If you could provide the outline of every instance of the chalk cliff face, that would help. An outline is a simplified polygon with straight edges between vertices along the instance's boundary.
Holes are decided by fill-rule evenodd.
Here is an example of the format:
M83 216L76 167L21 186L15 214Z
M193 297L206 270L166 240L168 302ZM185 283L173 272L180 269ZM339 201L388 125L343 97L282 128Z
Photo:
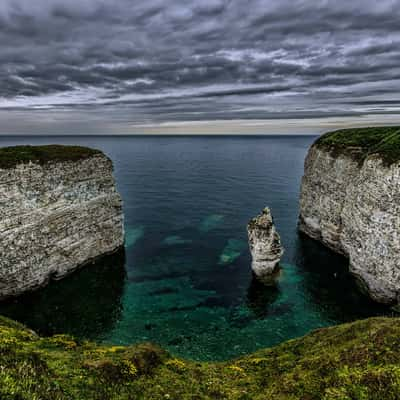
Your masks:
M24 157L24 150L13 148L12 153L16 154L16 159L11 162L2 162L10 153L6 151L0 152L0 298L17 295L44 285L51 279L59 279L70 273L78 267L87 263L102 255L113 252L122 246L124 238L122 208L121 199L116 189L112 171L112 163L103 153L83 148L72 148L71 152L74 156L68 159L69 146L43 146L39 156ZM52 151L62 152L64 157L43 158L42 154L52 154Z
M385 162L381 154L372 151L365 153L365 149L357 148L349 148L339 151L323 145L317 141L310 149L305 162L305 170L301 188L300 213L299 229L313 238L320 241L333 250L349 258L349 270L357 279L363 289L376 301L388 304L400 304L400 163L395 161ZM359 155L364 150L364 156Z
M275 271L283 254L283 249L281 245L280 237L276 230L271 213L269 208L265 208L262 213L250 221L247 228L249 241L250 250L252 257L252 269L256 276L263 278L267 278L272 275Z

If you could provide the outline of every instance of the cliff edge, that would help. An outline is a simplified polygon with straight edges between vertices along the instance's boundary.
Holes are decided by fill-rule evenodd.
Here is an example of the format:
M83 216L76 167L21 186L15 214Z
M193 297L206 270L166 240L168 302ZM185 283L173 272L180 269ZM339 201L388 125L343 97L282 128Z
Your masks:
M319 138L311 147L305 161L305 169L301 187L299 230L311 237L320 241L333 250L349 258L349 269L366 292L377 302L395 305L400 304L400 127L381 127L344 130L327 133Z
M101 151L75 146L50 145L52 146L19 146L0 149L0 298L18 295L25 291L45 285L50 279L59 279L81 266L105 254L113 252L123 245L124 236L121 198L115 187L112 162Z
M5 399L81 400L86 399L126 400L130 399L173 400L181 399L278 400L335 400L366 399L371 400L398 399L400 388L400 319L375 318L318 330L303 337L226 362L197 362L174 357L156 346L147 343L131 346L106 346L87 341L81 342L69 336L64 335L42 338L20 324L0 317L0 398Z

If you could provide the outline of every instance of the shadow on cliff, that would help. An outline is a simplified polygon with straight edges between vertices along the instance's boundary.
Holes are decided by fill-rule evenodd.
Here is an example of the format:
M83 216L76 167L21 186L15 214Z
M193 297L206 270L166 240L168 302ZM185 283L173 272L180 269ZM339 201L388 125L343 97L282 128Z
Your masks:
M296 244L295 255L295 261L304 279L303 282L306 292L310 297L312 302L319 306L319 311L328 318L338 321L346 322L351 320L370 317L374 315L386 315L391 314L389 309L372 301L372 300L360 291L353 276L348 271L348 260L344 257L333 252L318 242L309 238L303 234L299 233Z
M103 257L95 263L86 266L60 281L54 281L44 288L21 296L15 299L0 303L0 314L9 317L25 324L42 335L50 335L60 333L72 334L80 338L95 339L101 339L99 335L112 329L115 323L120 317L122 309L121 299L123 292L126 275L125 268L125 250L122 249L116 253Z

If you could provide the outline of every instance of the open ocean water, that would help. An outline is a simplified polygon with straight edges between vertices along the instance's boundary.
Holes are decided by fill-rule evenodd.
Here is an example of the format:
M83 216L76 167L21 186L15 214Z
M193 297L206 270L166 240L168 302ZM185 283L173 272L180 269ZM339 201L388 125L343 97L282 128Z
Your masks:
M387 314L388 310L373 303L360 293L346 270L347 261L297 232L299 192L305 154L316 137L306 136L153 137L137 136L84 136L80 137L0 137L0 146L59 143L89 146L103 150L114 161L116 181L124 202L126 237L125 252L108 257L38 291L0 304L0 313L20 321L42 334L69 333L81 338L116 344L128 344L145 341L156 342L176 355L201 360L223 360L301 336L314 329L370 316ZM282 272L275 286L264 286L252 277L246 227L248 221L266 206L270 207L285 250L282 262Z

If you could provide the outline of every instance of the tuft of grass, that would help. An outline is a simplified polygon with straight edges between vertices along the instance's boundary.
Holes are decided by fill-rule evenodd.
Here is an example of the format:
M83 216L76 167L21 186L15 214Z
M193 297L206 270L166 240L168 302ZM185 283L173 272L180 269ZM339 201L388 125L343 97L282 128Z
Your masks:
M19 146L0 148L0 169L7 169L12 168L19 164L23 164L31 162L38 163L42 165L47 163L56 162L76 161L88 158L96 155L103 154L100 150L77 146L54 145L34 146L26 145L24 146Z
M313 144L318 147L323 148L335 155L342 154L346 154L361 163L370 155L374 155L381 158L385 165L390 165L395 162L400 161L400 126L389 126L387 127L374 127L350 129L346 129L329 132L323 135Z
M59 335L55 337L41 338L19 324L0 317L0 398L8 400L54 399L59 400L91 400L166 399L187 400L191 399L274 400L365 400L398 400L400 391L400 318L374 318L317 330L302 338L291 340L273 348L263 350L231 361L215 363L197 362L175 358L157 346L147 343L131 346L107 346L85 341L81 342L68 336Z

